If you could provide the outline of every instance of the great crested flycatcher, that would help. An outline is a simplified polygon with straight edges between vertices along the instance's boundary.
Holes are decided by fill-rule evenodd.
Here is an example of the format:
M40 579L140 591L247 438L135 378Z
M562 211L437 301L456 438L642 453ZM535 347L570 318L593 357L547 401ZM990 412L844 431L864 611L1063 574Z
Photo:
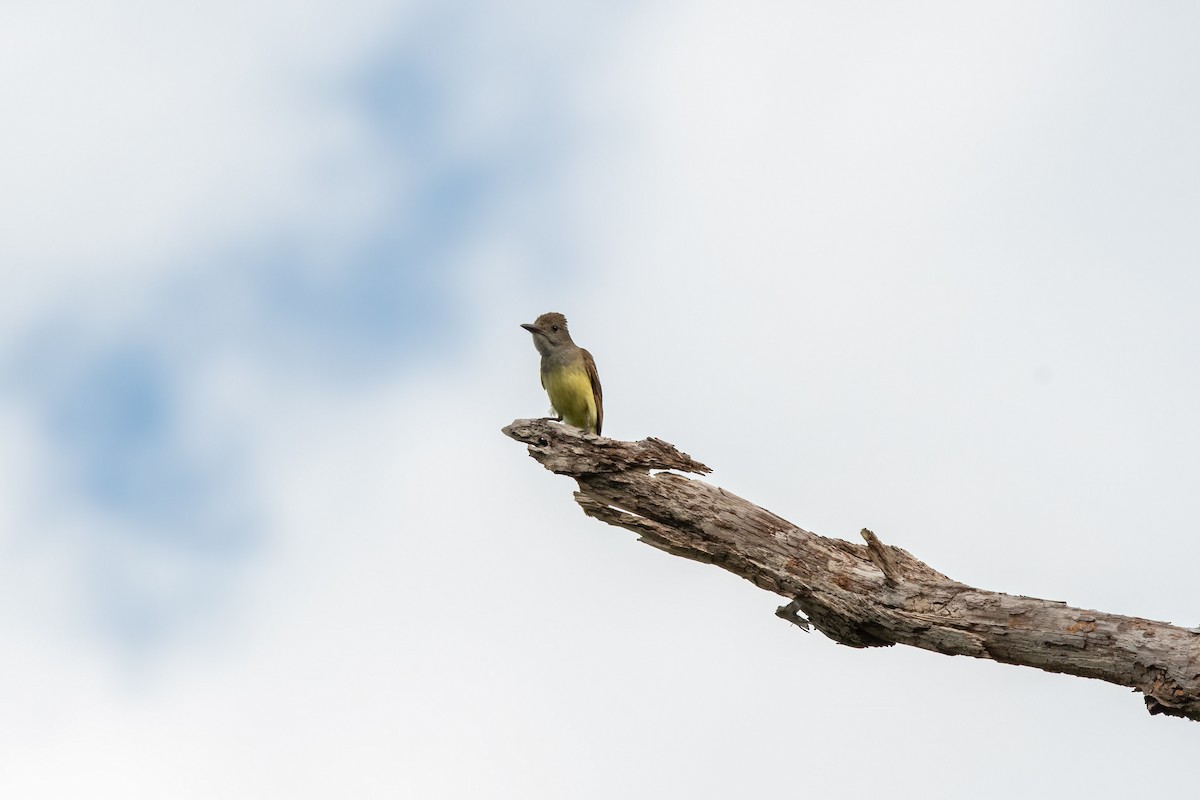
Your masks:
M603 418L602 392L595 361L589 352L574 343L569 333L565 316L555 311L540 315L534 323L520 325L531 333L534 345L541 355L541 382L548 395L558 420L592 433L601 434Z

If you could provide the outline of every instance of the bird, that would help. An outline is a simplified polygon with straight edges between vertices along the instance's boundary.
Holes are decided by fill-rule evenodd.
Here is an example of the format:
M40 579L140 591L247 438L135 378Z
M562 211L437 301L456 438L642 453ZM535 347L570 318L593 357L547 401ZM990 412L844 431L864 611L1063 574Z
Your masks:
M535 347L541 355L540 373L542 386L547 392L557 420L597 435L601 433L603 421L602 390L595 361L590 353L573 343L564 314L549 311L541 315L532 323L521 324L522 328L530 332Z

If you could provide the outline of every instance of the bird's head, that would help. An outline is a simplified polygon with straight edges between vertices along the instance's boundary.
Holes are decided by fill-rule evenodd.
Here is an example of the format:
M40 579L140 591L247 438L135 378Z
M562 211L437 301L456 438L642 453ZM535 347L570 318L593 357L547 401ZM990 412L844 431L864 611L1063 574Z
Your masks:
M567 325L567 320L563 314L555 312L550 312L540 315L534 323L520 325L531 333L534 345L542 355L549 355L559 348L573 343Z

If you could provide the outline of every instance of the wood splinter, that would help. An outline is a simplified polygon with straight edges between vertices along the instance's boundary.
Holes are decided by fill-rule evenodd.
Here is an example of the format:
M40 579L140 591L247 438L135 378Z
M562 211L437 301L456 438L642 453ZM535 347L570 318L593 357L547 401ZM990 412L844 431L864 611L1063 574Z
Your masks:
M901 577L890 552L873 532L863 527L860 533L867 544L867 553L869 558L884 575L885 581L889 586L895 586L900 583Z
M785 605L777 607L775 615L799 627L806 632L811 632L811 625L809 621L799 613L800 607L800 599L795 597L792 601Z

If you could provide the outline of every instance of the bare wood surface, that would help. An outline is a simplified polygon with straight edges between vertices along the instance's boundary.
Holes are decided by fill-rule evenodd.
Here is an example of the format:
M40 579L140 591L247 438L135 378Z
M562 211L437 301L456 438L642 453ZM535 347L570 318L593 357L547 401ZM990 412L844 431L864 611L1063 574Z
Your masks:
M643 542L672 554L722 567L790 600L776 614L806 629L810 625L837 642L856 648L904 644L949 655L964 655L1106 681L1142 692L1148 712L1200 720L1200 631L1151 620L1071 607L1061 602L976 589L946 577L902 549L884 544L864 528L865 545L819 536L713 485L665 470L706 474L709 468L660 439L627 442L597 436L550 421L522 419L502 429L505 434L528 445L529 454L549 470L576 478L579 488L574 497L587 515L637 533Z

